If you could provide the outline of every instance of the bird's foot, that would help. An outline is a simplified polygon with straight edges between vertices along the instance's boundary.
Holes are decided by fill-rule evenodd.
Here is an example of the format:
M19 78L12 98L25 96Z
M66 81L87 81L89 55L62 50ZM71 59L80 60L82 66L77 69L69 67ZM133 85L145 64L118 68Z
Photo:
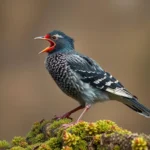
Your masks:
M76 122L72 122L67 124L64 124L60 127L64 127L62 128L66 129L75 125L79 123L81 120L79 121L78 119Z
M81 105L82 106L79 106L72 110L68 112L63 115L58 117L59 116L54 115L56 116L52 119L54 120L58 120L66 118L73 120L70 116L71 114L85 107Z
M70 114L65 114L61 116L57 116L55 115L53 119L54 120L58 120L66 118L72 120L74 119L70 117Z
M70 122L72 123L65 124L64 123L61 127L65 129L69 128L70 127L71 127L77 123L75 122L76 123Z

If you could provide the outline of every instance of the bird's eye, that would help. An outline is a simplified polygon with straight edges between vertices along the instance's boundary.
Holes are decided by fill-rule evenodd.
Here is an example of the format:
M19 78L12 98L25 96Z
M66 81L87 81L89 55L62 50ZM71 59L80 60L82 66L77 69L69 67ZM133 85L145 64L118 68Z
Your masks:
M59 38L55 36L50 37L54 40L57 40Z

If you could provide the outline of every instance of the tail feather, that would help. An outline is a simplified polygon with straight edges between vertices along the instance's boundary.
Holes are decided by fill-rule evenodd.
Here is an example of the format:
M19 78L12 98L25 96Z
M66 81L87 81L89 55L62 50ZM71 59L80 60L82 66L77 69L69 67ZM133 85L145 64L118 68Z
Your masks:
M123 101L122 102L127 106L141 115L146 116L144 117L150 118L150 109L147 108L143 105L138 102L136 98L131 98L133 99L123 99Z

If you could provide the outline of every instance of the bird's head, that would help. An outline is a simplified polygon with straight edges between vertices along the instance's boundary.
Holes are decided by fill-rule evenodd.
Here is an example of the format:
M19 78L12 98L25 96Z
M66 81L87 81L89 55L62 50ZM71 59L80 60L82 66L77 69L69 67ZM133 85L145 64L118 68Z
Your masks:
M62 32L60 31L55 30L49 33L44 36L40 36L33 39L40 39L48 41L50 45L40 52L39 53L39 54L45 52L50 53L58 51L70 51L74 50L74 41L73 39Z

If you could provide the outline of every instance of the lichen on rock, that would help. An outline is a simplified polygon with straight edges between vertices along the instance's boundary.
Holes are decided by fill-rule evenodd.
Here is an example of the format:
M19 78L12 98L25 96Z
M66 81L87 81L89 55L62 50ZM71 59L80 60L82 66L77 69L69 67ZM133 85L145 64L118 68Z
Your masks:
M15 136L9 144L7 141L0 141L0 150L149 150L150 148L150 136L143 134L136 134L129 131L118 126L116 123L109 120L100 120L96 122L89 122L81 121L77 124L69 126L68 128L64 128L63 125L66 124L70 123L73 121L70 119L62 119L60 120L53 120L49 121L47 120L43 120L39 122L34 123L31 129L27 135L26 137Z

